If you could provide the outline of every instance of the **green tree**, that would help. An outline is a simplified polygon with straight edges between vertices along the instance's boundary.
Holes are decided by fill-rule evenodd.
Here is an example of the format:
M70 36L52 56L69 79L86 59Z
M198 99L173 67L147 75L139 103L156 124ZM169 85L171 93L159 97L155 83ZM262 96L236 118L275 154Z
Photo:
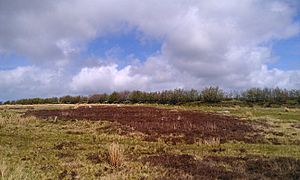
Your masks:
M111 103L119 103L120 101L120 97L118 93L117 92L113 92L112 95L111 93L108 99L108 102Z
M223 90L222 90L218 87L211 87L213 86L206 88L203 90L201 92L202 97L204 102L212 103L216 103L221 102L224 98L224 94Z

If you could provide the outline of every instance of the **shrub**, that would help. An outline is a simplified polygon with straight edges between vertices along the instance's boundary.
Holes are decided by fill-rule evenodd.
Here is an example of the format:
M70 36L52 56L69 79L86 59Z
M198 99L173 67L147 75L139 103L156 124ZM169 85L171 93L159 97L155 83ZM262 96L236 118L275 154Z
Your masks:
M144 98L143 97L143 92L139 91L132 91L129 95L129 101L133 103L138 103L142 102Z
M119 93L115 92L114 92L111 94L110 95L108 99L108 102L111 103L119 103L121 98L120 97Z
M108 95L106 94L95 94L91 96L88 98L88 103L103 103L107 101L108 99Z
M247 102L254 103L258 102L263 101L262 96L262 90L258 88L252 88L250 89L249 89L242 93L242 95L243 99L247 101Z
M221 102L224 98L224 94L223 90L219 89L219 87L209 87L207 88L206 88L201 92L202 98L204 102L212 103L216 103Z
M277 88L252 88L241 91L233 91L225 93L217 87L208 87L201 91L192 89L190 90L179 89L159 91L155 92L135 91L128 91L114 92L110 94L103 93L101 94L95 94L88 97L84 96L64 96L59 98L55 97L49 98L33 98L2 102L3 105L24 104L56 104L63 103L61 104L92 103L142 103L175 104L179 105L188 103L191 104L197 104L201 105L202 102L217 103L223 101L227 102L221 104L227 106L239 104L247 105L251 107L254 105L261 105L266 107L270 107L274 105L284 105L295 106L300 105L300 90L289 90Z
M288 99L288 91L284 89L279 89L278 87L274 89L273 88L272 95L274 99L274 102L277 104L282 104L286 103L286 102Z

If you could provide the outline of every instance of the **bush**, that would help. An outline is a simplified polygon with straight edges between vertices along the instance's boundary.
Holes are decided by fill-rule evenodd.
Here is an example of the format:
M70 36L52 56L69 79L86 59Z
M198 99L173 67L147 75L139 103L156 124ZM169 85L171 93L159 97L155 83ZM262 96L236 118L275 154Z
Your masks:
M253 103L264 102L266 99L265 94L266 94L270 95L271 93L272 92L266 93L265 93L266 91L259 88L253 88L249 89L242 93L242 96L245 101L249 103Z
M108 101L108 95L106 94L95 94L91 96L88 98L88 103L103 103L107 101Z
M33 98L2 102L3 105L15 104L19 104L23 105L28 104L60 104L58 103L66 104L89 103L123 103L127 104L132 103L155 103L160 104L183 105L183 104L200 105L204 102L209 103L217 103L224 101L220 106L245 105L251 106L258 105L266 107L272 107L276 105L300 106L300 90L289 90L277 88L252 88L241 91L233 91L225 93L218 87L208 87L201 91L192 89L190 90L179 89L159 91L155 92L135 91L128 91L114 92L110 94L103 93L101 94L95 94L87 97L85 96L69 96L46 98Z
M144 99L144 97L143 92L139 91L132 91L129 95L129 101L133 103L141 103Z
M204 102L212 103L216 103L221 102L224 98L224 94L223 90L219 89L219 87L209 87L207 88L206 88L201 92L202 98Z
M110 103L119 103L121 98L119 94L120 93L114 92L109 96L108 101Z

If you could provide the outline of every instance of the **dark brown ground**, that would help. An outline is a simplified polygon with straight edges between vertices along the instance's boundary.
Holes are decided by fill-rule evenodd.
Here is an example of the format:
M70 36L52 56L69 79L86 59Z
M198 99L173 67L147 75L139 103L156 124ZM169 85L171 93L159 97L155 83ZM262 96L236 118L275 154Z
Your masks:
M146 134L145 140L153 141L161 138L174 144L181 142L189 143L202 142L206 143L212 141L214 142L220 140L221 143L234 140L247 142L249 143L261 141L262 137L256 129L246 121L233 117L219 115L211 113L206 113L195 111L188 111L172 109L148 107L142 106L95 106L93 107L82 107L77 109L57 110L31 110L26 112L24 116L34 116L45 119L54 118L56 117L61 120L88 120L99 121L103 120L118 123L123 131L138 131Z
M239 173L227 171L224 167L219 167L211 163L206 161L196 160L193 156L185 154L181 155L161 154L163 155L156 155L143 158L143 163L149 163L153 166L162 166L168 169L167 173L160 179L190 179L186 177L193 177L193 179L231 179L241 177Z
M168 169L168 170L163 179L188 179L183 175L186 174L193 177L191 179L296 179L300 179L300 160L285 157L273 158L258 157L253 156L245 157L231 157L211 156L207 157L202 160L196 160L193 156L184 154L182 155L162 154L160 155L155 155L146 157L142 159L143 162L155 166L162 166Z

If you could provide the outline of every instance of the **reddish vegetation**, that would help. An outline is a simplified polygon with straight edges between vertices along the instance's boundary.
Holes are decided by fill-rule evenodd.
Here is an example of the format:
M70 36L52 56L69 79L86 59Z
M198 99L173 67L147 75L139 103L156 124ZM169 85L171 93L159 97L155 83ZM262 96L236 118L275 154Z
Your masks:
M77 109L59 110L46 110L28 111L24 116L31 116L31 115L46 119L49 118L56 118L66 120L81 120L86 119L95 121L100 120L104 120L119 123L122 130L138 131L147 135L145 139L150 141L155 140L160 137L173 143L183 142L192 143L203 140L209 140L213 138L220 138L221 143L232 140L251 142L256 142L262 139L261 137L255 129L248 122L232 117L219 115L211 113L206 113L195 111L189 111L170 109L139 106L97 106L95 107L82 107Z
M165 154L159 154L161 155L156 155L145 157L141 160L145 163L147 162L154 166L162 166L168 169L167 173L164 173L166 177L161 179L174 179L175 177L178 179L185 179L184 174L187 174L193 177L193 179L300 179L300 161L292 158L283 157L277 158L266 158L257 156L247 157L236 157L212 156L206 157L202 160L196 160L193 156L185 154L181 155ZM226 164L226 169L224 164Z
M206 161L196 160L193 156L185 154L181 155L161 154L163 155L156 155L143 158L142 162L146 163L147 162L154 166L162 166L168 169L168 171L165 175L167 180L168 178L172 179L176 177L176 179L186 179L183 174L187 174L193 177L193 179L234 179L241 178L241 174L237 172L226 171L225 167L220 167Z

